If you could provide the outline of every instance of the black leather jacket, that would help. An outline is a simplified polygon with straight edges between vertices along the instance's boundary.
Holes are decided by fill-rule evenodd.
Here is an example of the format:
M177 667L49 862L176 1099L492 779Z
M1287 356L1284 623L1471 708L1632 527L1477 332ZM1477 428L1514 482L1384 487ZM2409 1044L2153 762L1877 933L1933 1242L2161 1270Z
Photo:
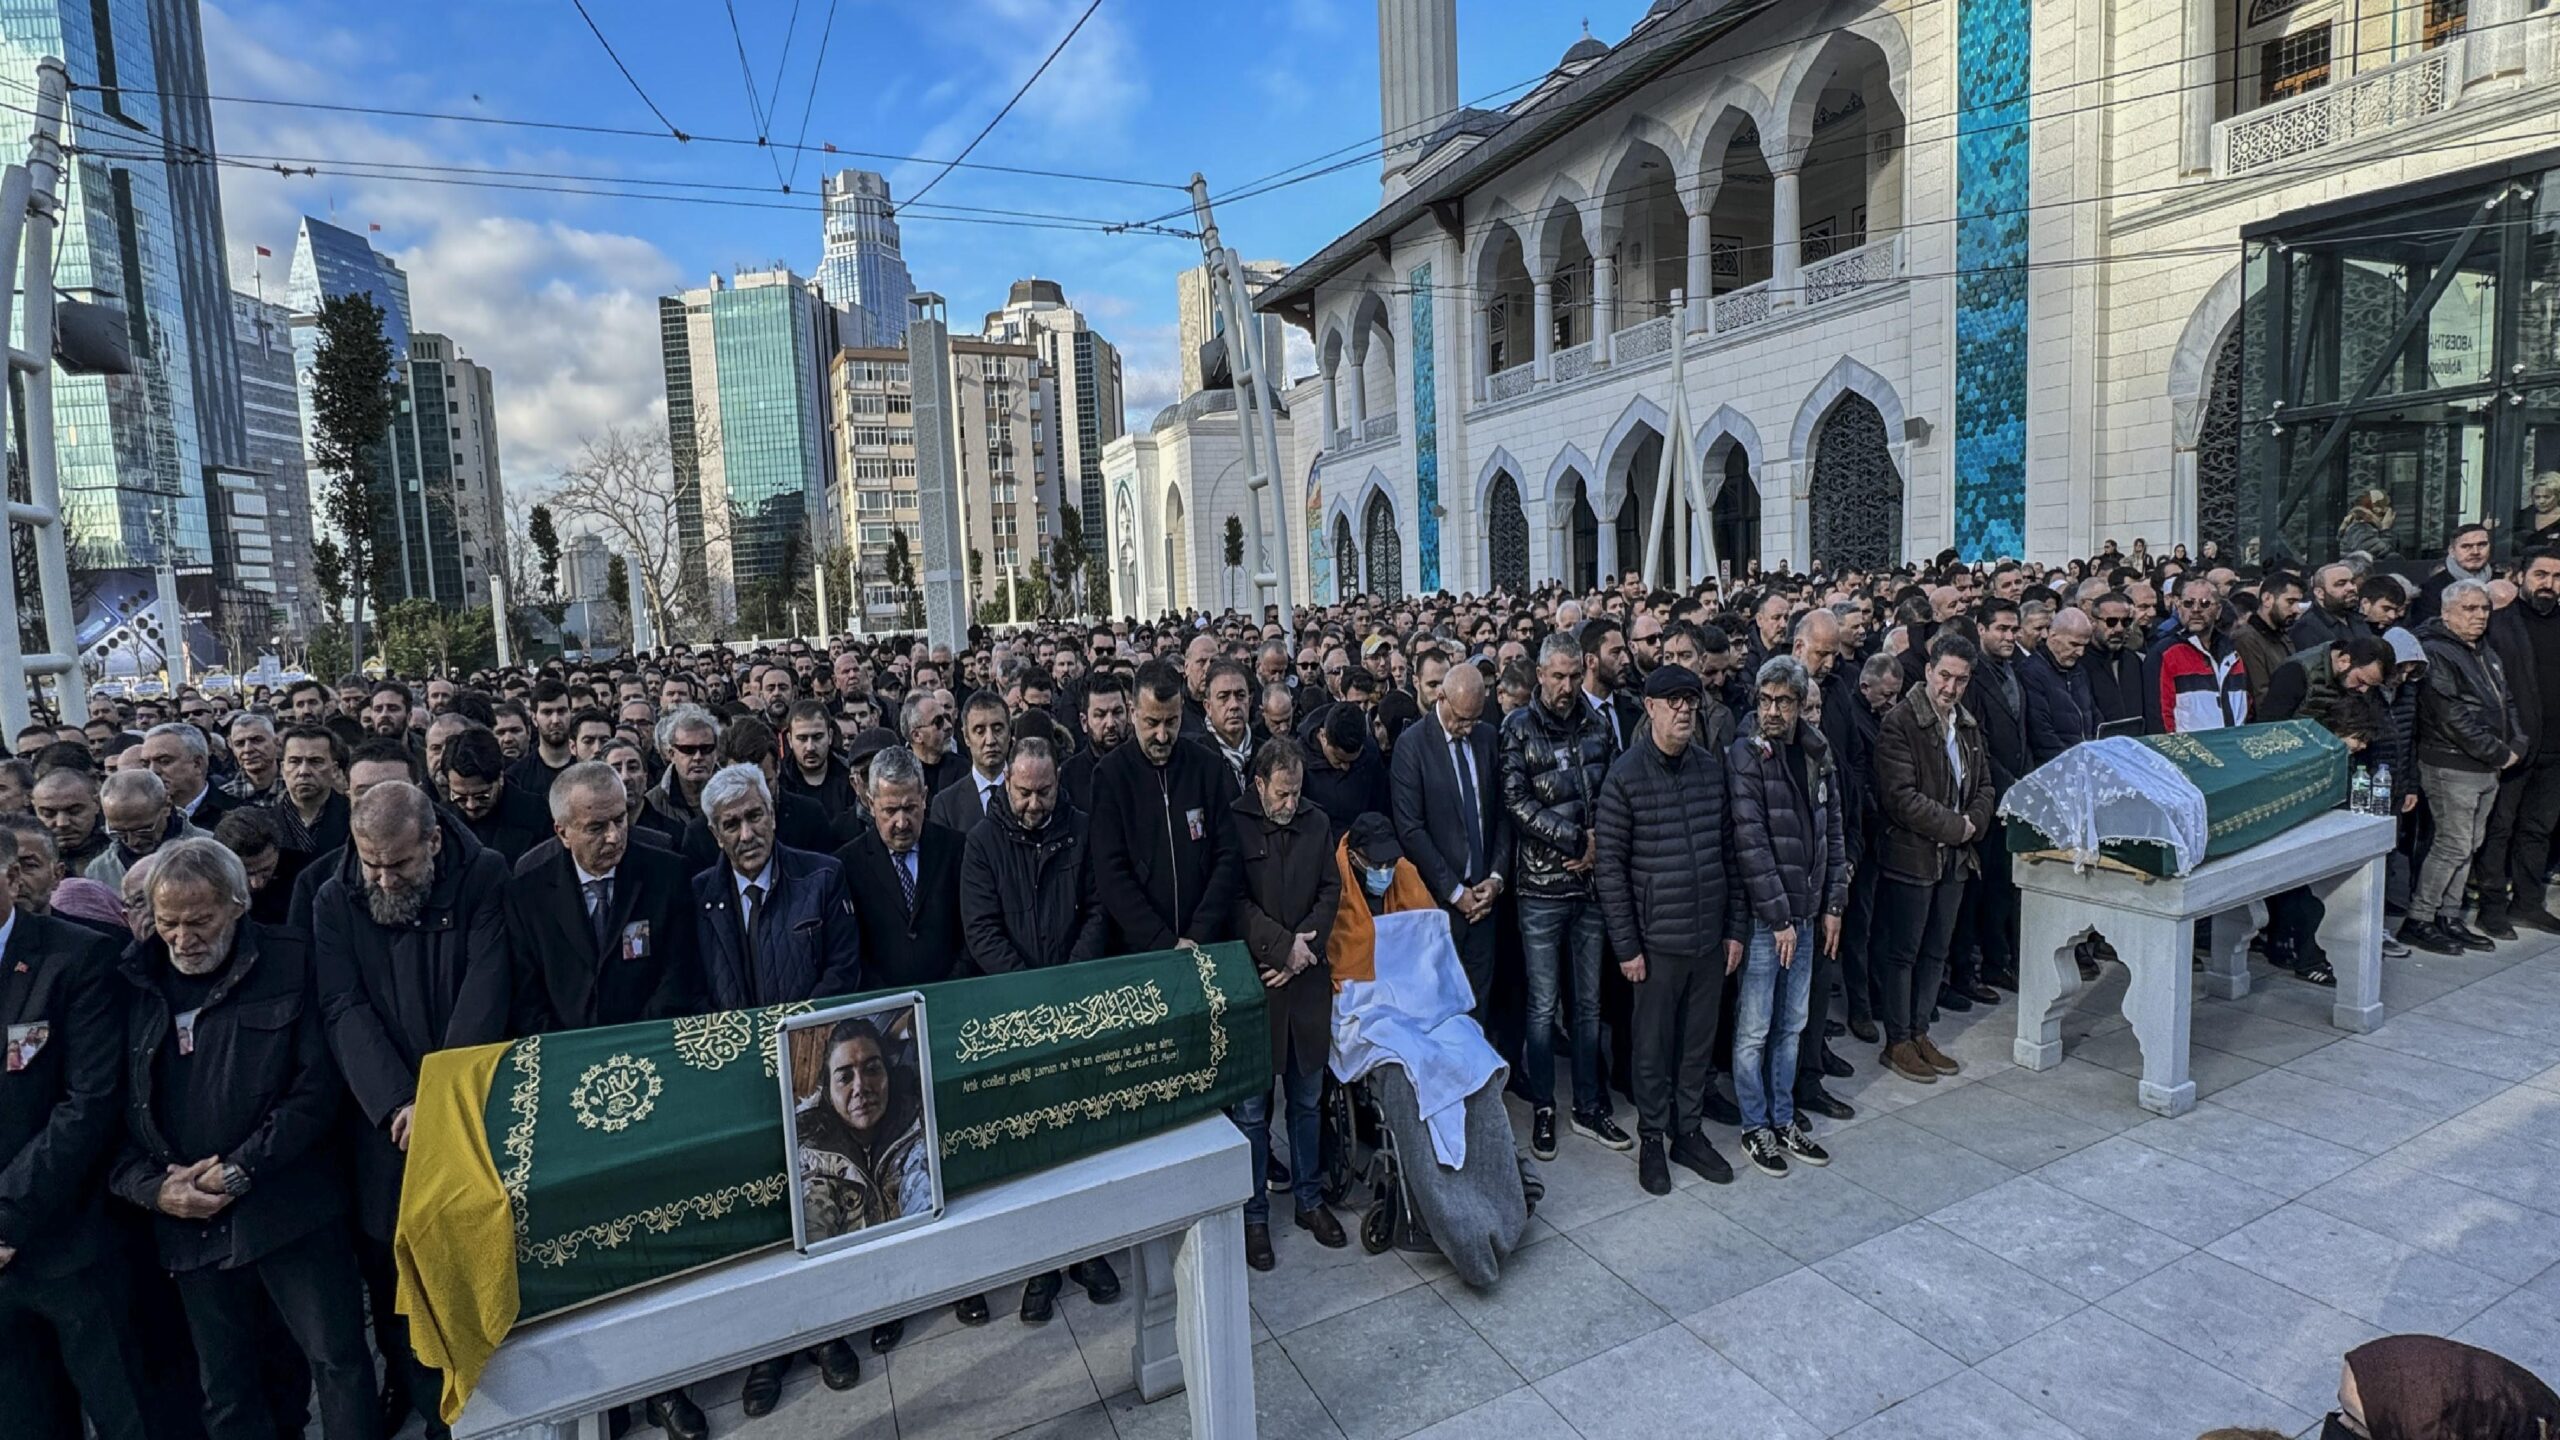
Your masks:
M1589 873L1567 870L1566 862L1580 859L1588 848L1597 797L1612 759L1612 738L1607 723L1576 693L1559 716L1535 699L1506 718L1501 729L1501 794L1517 836L1515 890L1525 898L1588 899L1595 895Z

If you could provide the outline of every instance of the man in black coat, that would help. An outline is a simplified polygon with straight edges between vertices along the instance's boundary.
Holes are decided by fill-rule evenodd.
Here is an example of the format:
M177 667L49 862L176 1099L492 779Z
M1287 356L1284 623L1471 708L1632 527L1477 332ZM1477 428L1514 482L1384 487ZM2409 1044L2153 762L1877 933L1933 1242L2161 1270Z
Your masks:
M1060 805L1055 752L1043 739L1024 739L1015 749L984 820L967 835L961 870L961 910L971 970L982 975L1046 968L1093 959L1102 954L1106 925L1085 854L1087 835L1084 815ZM1121 1286L1106 1256L1068 1264L1064 1277L1074 1279L1097 1305L1117 1301ZM1032 1325L1049 1321L1062 1280L1059 1271L1030 1276L1021 1301L1021 1318Z
M1181 672L1161 660L1140 668L1136 684L1136 738L1097 767L1090 844L1096 882L1110 923L1106 953L1117 955L1169 949L1181 942L1205 943L1228 938L1241 875L1227 811L1237 792L1230 770L1213 751L1179 738L1185 690Z
M779 846L824 856L839 844L833 824L816 801L792 794L781 785L782 763L774 730L757 716L742 716L731 723L719 736L720 765L753 765L765 776ZM678 848L692 874L715 865L721 858L722 848L712 833L706 810L689 820Z
M1363 814L1392 815L1392 777L1372 738L1368 715L1361 707L1348 701L1330 704L1304 743L1307 755L1303 797L1326 813L1337 833L1344 833Z
M148 885L154 936L129 951L121 969L126 988L126 1127L109 1184L115 1194L151 1215L160 1265L174 1276L195 1348L209 1440L266 1440L281 1428L261 1375L269 1305L312 1369L324 1437L366 1440L377 1427L372 1362L364 1350L360 1270L348 1243L343 1172L334 1142L344 1097L313 995L309 950L300 935L247 922L248 886L240 861L208 837L176 841L157 856Z
M871 824L835 853L851 894L868 984L878 989L932 984L950 978L965 954L959 902L963 836L927 821L929 781L912 751L894 745L872 758L867 797Z
M1065 803L1089 814L1093 772L1102 760L1128 740L1130 724L1130 692L1128 682L1115 672L1103 671L1088 675L1083 682L1080 719L1085 744L1065 760L1061 773Z
M1878 651L1862 663L1846 696L1825 702L1824 715L1826 733L1836 711L1845 718L1844 739L1833 751L1843 780L1846 836L1852 846L1848 911L1844 916L1841 972L1849 1034L1864 1043L1877 1042L1880 1000L1876 978L1884 959L1876 922L1881 876L1878 848L1886 829L1874 761L1881 722L1900 699L1904 675L1898 657Z
M2074 607L2057 612L2043 648L2018 660L2016 669L2026 694L2030 765L2043 766L2074 745L2096 738L2097 715L2088 660L2094 637L2094 625L2086 614Z
M973 693L963 707L961 739L969 764L963 780L936 793L928 807L929 821L966 836L990 810L990 798L1003 787L1005 761L1010 747L1011 719L1001 696L989 690Z
M2089 668L2089 683L2101 735L2146 733L2144 643L2137 629L2133 602L2123 591L2107 591L2087 608L2096 628L2094 641L2080 663Z
M837 728L824 702L812 698L795 701L787 715L783 734L784 750L780 772L782 794L816 804L832 824L854 805L852 770L837 751Z
M2519 599L2493 614L2487 642L2501 660L2522 728L2524 762L2504 772L2475 870L2481 893L2479 929L2496 940L2514 939L2517 924L2544 931L2560 930L2560 922L2547 907L2547 878L2555 821L2560 821L2560 549L2538 547L2526 552L2514 576Z
M6 1026L6 1073L0 1073L0 1355L0 1412L14 1433L45 1437L80 1434L79 1416L59 1413L64 1374L102 1440L142 1440L147 1431L139 1408L118 1253L102 1204L107 1164L121 1133L121 1060L124 1042L114 942L79 927L15 909L18 835L0 832L0 967L0 1026Z
M1981 864L1967 891L1941 1007L1960 1010L1999 1002L1994 985L2015 989L2020 903L2006 852L2004 827L1994 824L1975 840ZM2028 736L2025 688L2018 674L2020 615L2016 602L1994 597L1983 602L1976 619L1982 654L1962 702L1976 719L1988 759L1995 811L2001 795L2034 766Z
M407 1370L407 1400L416 1412L434 1422L441 1381L415 1359L394 1306L391 1248L420 1063L431 1052L507 1039L512 978L503 904L509 869L500 855L479 845L459 819L439 812L423 789L401 780L367 788L352 807L350 844L314 894L310 913L319 1000L332 1054L357 1104L353 1138L359 1259L372 1299L377 1344Z
M514 966L512 1028L523 1035L701 1013L709 1004L701 981L689 883L682 861L670 852L633 845L623 781L600 761L574 763L555 780L551 806L558 843L546 856L520 861L505 901Z
M1480 669L1469 663L1448 670L1436 704L1398 743L1390 766L1393 819L1401 848L1450 919L1452 938L1474 995L1474 1013L1483 1020L1496 960L1495 904L1504 887L1512 841L1509 816L1500 803L1499 736L1494 726L1482 720L1487 688Z
M541 792L529 791L513 776L492 732L471 725L445 743L434 778L451 810L460 816L483 846L496 851L510 867L550 834L547 787ZM518 768L515 777L531 773Z
M1739 892L1730 881L1732 838L1723 755L1692 741L1704 684L1687 667L1666 663L1649 674L1643 690L1647 724L1601 784L1597 806L1594 884L1621 970L1634 988L1632 1072L1641 1146L1638 1179L1647 1192L1666 1195L1671 1187L1667 1166L1673 1160L1714 1184L1730 1183L1734 1172L1702 1130L1725 977L1741 964Z

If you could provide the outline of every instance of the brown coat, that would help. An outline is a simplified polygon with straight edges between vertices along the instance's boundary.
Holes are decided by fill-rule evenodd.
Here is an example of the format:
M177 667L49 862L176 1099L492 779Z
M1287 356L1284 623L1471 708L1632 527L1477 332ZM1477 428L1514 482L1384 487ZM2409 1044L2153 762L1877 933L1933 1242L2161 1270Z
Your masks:
M1265 994L1275 1074L1287 1067L1302 1077L1320 1073L1329 1052L1332 987L1326 953L1340 899L1340 880L1330 852L1330 822L1321 810L1303 799L1288 825L1275 824L1264 812L1259 794L1249 791L1229 808L1244 880L1238 906L1239 931L1258 970L1267 975L1286 971L1296 935L1309 932L1316 963Z
M1886 877L1915 884L1933 884L1950 875L1969 875L1975 867L1975 849L1967 840L1965 822L1971 820L1976 840L1994 824L1991 775L1986 750L1975 719L1961 706L1955 707L1951 720L1942 720L1924 687L1915 687L1886 715L1879 728L1874 759L1877 800L1887 822L1879 848L1880 865ZM1944 723L1954 723L1965 780L1960 791L1946 754Z

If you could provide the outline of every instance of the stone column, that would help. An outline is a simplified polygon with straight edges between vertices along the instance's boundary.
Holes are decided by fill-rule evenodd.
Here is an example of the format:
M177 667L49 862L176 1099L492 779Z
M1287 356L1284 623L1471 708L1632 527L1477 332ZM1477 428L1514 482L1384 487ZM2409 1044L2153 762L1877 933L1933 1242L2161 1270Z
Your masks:
M1338 390L1340 383L1340 368L1338 365L1326 370L1321 395L1322 430L1319 448L1329 450L1335 446L1335 437L1339 431L1339 409Z
M1605 252L1594 255L1593 263L1592 341L1603 346L1615 329L1615 264L1613 255ZM1607 357L1605 349L1595 350L1595 356L1604 363Z
M1617 534L1615 515L1600 517L1595 528L1597 577L1605 589L1618 573Z
M1350 362L1351 377L1348 398L1348 427L1352 433L1352 443L1358 443L1365 423L1365 351L1355 351Z
M1542 381L1551 378L1554 323L1554 300L1552 278L1541 277L1534 284L1534 349L1535 379Z
M2219 61L2217 13L2224 7L2222 0L2185 0L2184 57L2181 69L2181 169L2191 174L2210 170L2212 163L2212 135L2217 98L2216 74Z
M1791 168L1777 171L1773 174L1772 219L1772 275L1770 283L1773 307L1798 304L1795 292L1801 255L1800 172Z
M1710 217L1703 205L1688 216L1688 230L1686 278L1687 314L1682 322L1688 332L1702 332L1708 328L1711 288Z

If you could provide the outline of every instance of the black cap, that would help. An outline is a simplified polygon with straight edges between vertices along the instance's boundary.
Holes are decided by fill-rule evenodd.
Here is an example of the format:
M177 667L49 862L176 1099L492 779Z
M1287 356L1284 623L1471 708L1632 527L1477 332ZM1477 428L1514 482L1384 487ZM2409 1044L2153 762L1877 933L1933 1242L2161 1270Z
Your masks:
M1694 697L1703 696L1704 686L1698 675L1687 667L1675 664L1666 664L1655 668L1647 677L1643 690L1645 699L1667 699L1685 695Z
M1348 829L1346 837L1350 850L1375 865L1390 866L1403 859L1403 851L1392 824L1385 816L1372 812L1360 815Z
M867 778L867 768L871 760L884 750L902 742L895 732L885 728L875 727L857 735L848 747L847 754L848 764L858 780Z

